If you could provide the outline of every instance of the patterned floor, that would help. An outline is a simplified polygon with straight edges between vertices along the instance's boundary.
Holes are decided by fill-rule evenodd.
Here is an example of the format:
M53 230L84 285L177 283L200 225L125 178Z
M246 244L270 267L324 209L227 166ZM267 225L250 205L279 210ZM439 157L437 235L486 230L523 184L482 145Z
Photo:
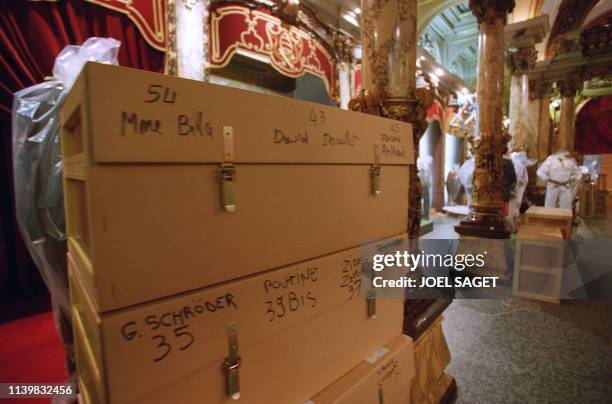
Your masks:
M455 377L458 388L456 403L481 404L499 403L570 404L595 403L612 404L612 301L591 301L579 300L565 301L558 305L523 299L491 300L477 300L455 299L444 315L443 329L453 358L446 372ZM612 214L608 220L590 220L580 225L577 233L586 238L612 238ZM424 238L456 238L453 228L459 219L433 215L434 231Z
M455 377L458 387L457 403L535 403L539 404L548 403L612 403L612 302L582 301L570 301L557 305L520 299L498 300L460 300L456 299L446 311L443 326L452 357L452 361L446 372Z

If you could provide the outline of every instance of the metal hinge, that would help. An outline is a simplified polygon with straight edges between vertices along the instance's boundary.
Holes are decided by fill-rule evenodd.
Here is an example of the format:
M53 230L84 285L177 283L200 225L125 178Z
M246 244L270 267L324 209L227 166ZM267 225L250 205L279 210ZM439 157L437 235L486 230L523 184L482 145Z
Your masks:
M231 126L223 126L223 162L218 170L221 187L221 201L223 209L228 212L232 213L236 211L235 188L236 169L234 163L234 128Z
M237 322L232 322L227 325L227 327L229 354L222 367L226 377L226 392L227 396L234 400L238 400L240 396L239 370L241 365L241 358L238 354L238 346L237 335L238 327Z

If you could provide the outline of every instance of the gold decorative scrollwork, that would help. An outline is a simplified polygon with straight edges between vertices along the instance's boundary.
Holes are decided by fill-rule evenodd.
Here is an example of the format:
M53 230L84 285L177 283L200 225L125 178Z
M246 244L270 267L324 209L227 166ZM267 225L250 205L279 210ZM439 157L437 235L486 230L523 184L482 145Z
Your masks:
M538 52L535 48L535 46L526 47L520 48L514 52L508 52L506 56L506 63L510 70L513 75L521 75L526 74L534 68L537 60L537 56Z

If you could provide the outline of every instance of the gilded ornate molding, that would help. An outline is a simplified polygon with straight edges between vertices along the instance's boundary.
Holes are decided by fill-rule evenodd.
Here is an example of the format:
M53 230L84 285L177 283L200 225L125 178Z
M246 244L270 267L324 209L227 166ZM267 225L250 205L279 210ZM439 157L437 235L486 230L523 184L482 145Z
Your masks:
M551 38L555 38L559 35L578 29L584 19L592 8L594 7L598 0L563 0L559 6L558 13L553 25L551 32Z
M608 76L606 77L596 77L588 81L587 85L587 89L592 90L603 89L612 88L612 76Z
M242 4L224 3L216 3L211 6L210 31L210 67L215 68L221 68L226 66L238 50L243 50L260 55L268 59L269 64L283 75L294 78L301 77L305 72L321 78L331 98L336 97L336 56L334 50L329 47L315 35L299 26L288 25L280 18L263 9L250 7Z
M502 19L505 21L508 13L512 12L515 6L515 0L470 0L469 3L470 9L477 20L479 25L485 23L491 23L497 19Z
M558 36L549 41L549 43L546 54L547 59L551 59L563 54L581 51L580 38L576 36L576 32L564 35Z
M534 46L520 48L513 52L509 51L506 55L506 63L512 74L513 75L521 75L526 74L534 68L537 60L537 55L538 53Z
M176 0L167 0L167 16L166 20L167 24L167 37L165 61L164 73L169 75L176 76L178 75L178 62L177 57L176 34Z

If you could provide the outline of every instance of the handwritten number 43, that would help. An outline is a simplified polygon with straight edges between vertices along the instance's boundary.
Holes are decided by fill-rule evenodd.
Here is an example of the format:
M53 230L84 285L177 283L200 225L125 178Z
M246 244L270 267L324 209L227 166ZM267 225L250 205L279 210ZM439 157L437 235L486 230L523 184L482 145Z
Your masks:
M311 109L309 115L309 121L313 122L314 123L325 123L326 121L326 116L324 111L320 110Z
M152 337L152 340L156 340L158 343L157 347L160 352L159 356L153 359L155 362L159 362L168 356L172 350L172 345L166 340L165 336L161 335L156 335ZM174 329L174 335L177 340L181 339L186 341L177 349L182 351L190 347L194 341L194 338L192 334L185 330L189 325L185 325Z

